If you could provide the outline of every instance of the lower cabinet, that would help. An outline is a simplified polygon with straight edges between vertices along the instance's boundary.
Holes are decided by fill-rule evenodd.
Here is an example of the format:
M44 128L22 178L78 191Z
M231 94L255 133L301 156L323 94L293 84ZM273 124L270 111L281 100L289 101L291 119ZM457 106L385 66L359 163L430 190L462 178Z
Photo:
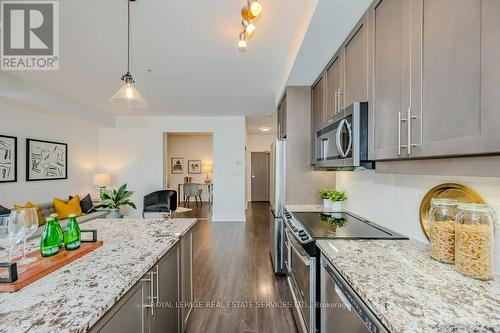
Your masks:
M88 332L111 333L177 333L186 331L192 306L193 295L192 282L192 231L190 231L151 268L136 284L91 328Z
M181 248L180 252L181 262L181 307L180 305L181 313L181 324L182 332L185 332L188 326L190 316L193 306L193 258L192 254L193 242L193 234L191 231L181 239Z

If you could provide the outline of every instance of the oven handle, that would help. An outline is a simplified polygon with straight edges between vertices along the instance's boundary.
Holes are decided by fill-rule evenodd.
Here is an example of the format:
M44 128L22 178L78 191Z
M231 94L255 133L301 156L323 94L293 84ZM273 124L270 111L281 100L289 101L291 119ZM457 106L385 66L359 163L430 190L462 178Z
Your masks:
M287 231L287 235L289 240L289 244L291 248L296 253L298 257L302 262L305 266L310 266L310 261L309 256L305 252L303 249L302 251L298 249L295 245L298 242L293 238L290 237L296 237L293 235L291 235L289 231Z

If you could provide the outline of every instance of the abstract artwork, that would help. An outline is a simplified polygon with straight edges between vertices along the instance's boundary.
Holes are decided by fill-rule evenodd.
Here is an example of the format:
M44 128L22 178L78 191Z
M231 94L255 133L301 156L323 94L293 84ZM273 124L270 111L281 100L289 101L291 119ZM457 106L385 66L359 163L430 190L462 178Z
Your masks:
M201 172L201 160L188 160L188 173L191 174L200 174Z
M184 158L180 158L175 157L171 158L171 173L174 174L183 174L184 172Z
M9 182L17 182L17 137L6 136L0 135L0 183Z
M29 181L48 180L67 179L67 173L68 153L67 144L61 143L38 140L28 139L26 141L27 150L26 173L26 180Z

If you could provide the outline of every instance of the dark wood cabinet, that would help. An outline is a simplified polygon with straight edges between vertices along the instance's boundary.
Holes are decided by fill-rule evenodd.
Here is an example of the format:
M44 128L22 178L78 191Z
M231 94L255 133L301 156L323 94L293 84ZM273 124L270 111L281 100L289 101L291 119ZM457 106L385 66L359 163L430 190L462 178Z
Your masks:
M182 332L185 332L189 323L190 315L193 308L193 233L189 231L181 240L180 252L181 268L181 324Z
M185 303L192 302L193 293L192 288L192 232L190 232L175 245L152 267L150 271L125 294L120 301L109 310L90 330L90 332L109 333L119 332L128 333L171 333L177 333L185 330L188 324L190 307L186 307L188 313L181 311Z
M355 102L366 102L368 99L368 35L367 12L361 18L347 38L341 49L342 67L343 70L342 75L340 97L339 104L342 109L350 105Z
M411 15L413 24L411 28L411 97L408 109L410 149L408 157L433 157L495 153L500 152L500 144L497 126L500 122L500 112L498 112L498 76L493 81L491 74L499 72L500 46L499 38L500 2L495 0L412 0ZM492 95L495 85L497 93Z
M342 52L338 51L335 55L331 61L329 66L326 71L326 86L325 111L326 113L323 120L316 126L315 130L320 126L322 122L329 119L339 112L342 108L343 102L342 82Z

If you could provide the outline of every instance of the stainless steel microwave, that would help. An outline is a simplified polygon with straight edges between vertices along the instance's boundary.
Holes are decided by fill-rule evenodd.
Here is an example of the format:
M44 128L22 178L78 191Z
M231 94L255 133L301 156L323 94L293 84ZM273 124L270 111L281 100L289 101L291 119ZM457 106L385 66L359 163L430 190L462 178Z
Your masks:
M331 118L316 132L315 139L315 166L322 168L336 170L352 170L356 168L374 168L374 163L368 160L368 103L364 102L356 102L342 110Z

